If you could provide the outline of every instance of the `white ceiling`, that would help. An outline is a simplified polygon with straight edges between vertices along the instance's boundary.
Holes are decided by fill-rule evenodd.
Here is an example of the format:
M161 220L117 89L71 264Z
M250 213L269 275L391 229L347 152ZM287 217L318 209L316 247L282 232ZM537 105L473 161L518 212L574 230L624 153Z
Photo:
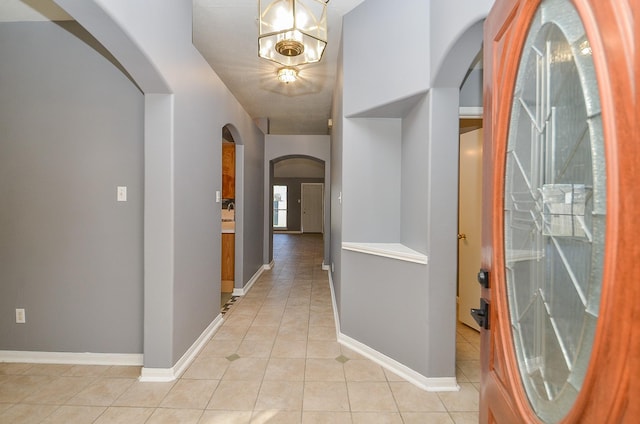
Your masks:
M193 0L193 43L239 101L253 118L268 118L270 134L328 134L328 123L336 74L337 62L343 15L364 0L331 0L328 4L328 45L320 63L299 67L299 80L294 83L286 84L279 82L276 77L278 66L272 62L259 58L257 52L258 20L258 0Z
M336 75L337 60L343 15L365 0L330 0L328 4L328 44L323 57L319 63L299 67L299 80L289 84L280 83L276 77L277 65L257 57L258 15L258 0L193 0L193 43L225 84L253 119L268 118L270 134L328 134L328 124ZM0 0L0 21L66 20L71 18L51 0Z

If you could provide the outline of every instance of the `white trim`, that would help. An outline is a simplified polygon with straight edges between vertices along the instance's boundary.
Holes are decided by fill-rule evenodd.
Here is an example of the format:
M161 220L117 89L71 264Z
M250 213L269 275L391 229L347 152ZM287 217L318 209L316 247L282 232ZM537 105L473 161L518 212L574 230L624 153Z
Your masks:
M99 353L48 352L30 351L6 351L2 350L0 353L0 362L17 363L60 364L93 365L134 366L139 366L143 365L143 354L137 354Z
M175 367L169 368L151 368L143 367L141 370L141 374L138 379L141 382L170 382L176 380L178 377L175 371Z
M274 229L273 233L276 234L303 234L303 232L298 230L278 230Z
M426 377L391 358L341 333L338 336L338 342L381 366L418 387L424 390L432 392L459 391L460 387L457 383L456 377L450 377L432 378Z
M254 284L262 274L266 270L272 269L274 263L273 261L269 264L265 264L259 268L243 288L234 288L232 295L235 296L243 296L247 294Z
M321 266L322 268L322 270L326 271L330 271L330 265L324 263L324 260Z
M337 305L334 288L332 273L328 271L330 289L331 295L332 305L336 330L336 336L338 340L341 334L340 329L340 323L338 310Z
M459 110L459 117L462 118L472 119L483 118L483 107L460 107Z
M457 383L456 377L429 378L424 376L400 363L341 333L339 317L333 284L332 274L328 272L336 329L337 341L341 344L369 359L386 369L422 389L433 392L448 391L459 391L460 387Z
M426 265L428 262L428 257L400 243L365 243L343 242L342 245L342 249L361 253L379 256L404 261Z
M189 366L222 324L224 319L220 313L203 332L199 337L177 362L172 368L153 368L143 367L139 379L140 382L168 382L173 381L180 377Z

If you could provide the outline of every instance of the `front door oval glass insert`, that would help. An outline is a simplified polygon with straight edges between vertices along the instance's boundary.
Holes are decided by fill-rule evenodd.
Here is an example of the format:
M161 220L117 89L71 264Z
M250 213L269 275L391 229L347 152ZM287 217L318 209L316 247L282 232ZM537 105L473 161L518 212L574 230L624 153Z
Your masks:
M510 319L516 356L524 388L533 409L543 422L556 422L569 412L580 390L588 367L599 311L604 247L606 206L604 141L599 96L591 48L578 13L569 0L543 0L534 17L522 53L514 90L506 157L504 200L504 216L505 270Z

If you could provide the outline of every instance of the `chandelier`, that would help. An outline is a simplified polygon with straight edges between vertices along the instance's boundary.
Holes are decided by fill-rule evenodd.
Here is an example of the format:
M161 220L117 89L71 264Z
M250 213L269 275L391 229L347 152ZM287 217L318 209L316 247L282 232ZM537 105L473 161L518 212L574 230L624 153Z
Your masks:
M287 67L296 66L320 61L327 43L327 25L326 4L330 0L259 0L259 10L260 14L259 23L258 52L259 56Z

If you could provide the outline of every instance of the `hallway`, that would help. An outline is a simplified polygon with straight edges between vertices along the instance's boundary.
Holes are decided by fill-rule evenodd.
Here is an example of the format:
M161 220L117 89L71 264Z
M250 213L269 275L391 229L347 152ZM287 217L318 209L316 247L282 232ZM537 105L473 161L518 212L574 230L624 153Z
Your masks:
M16 364L0 363L0 423L279 423L409 423L460 424L478 423L479 337L474 331L459 325L457 339L459 392L430 393L421 390L354 352L337 343L332 304L327 272L322 270L322 235L276 235L274 239L274 268L264 273L246 295L235 302L224 316L224 323L180 379L169 383L142 383L137 380L139 367L125 367Z

